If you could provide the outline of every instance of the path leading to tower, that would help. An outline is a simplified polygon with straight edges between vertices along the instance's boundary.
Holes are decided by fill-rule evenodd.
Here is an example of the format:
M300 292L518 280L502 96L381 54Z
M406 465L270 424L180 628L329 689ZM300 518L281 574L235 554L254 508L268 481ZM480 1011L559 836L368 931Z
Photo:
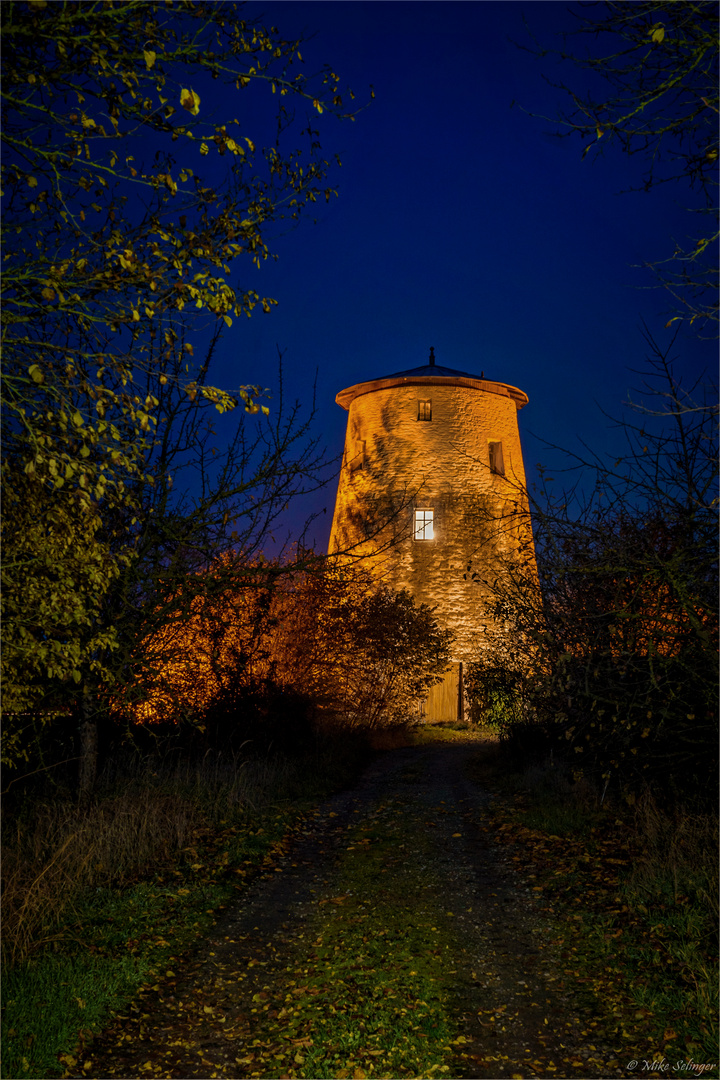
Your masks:
M598 1045L561 978L552 926L513 865L508 848L494 843L489 813L491 798L467 773L483 746L470 742L407 748L386 753L370 766L357 786L320 805L294 848L217 921L210 938L143 998L137 1009L117 1022L85 1050L82 1069L66 1076L117 1077L308 1077L611 1077L628 1075L611 1048Z

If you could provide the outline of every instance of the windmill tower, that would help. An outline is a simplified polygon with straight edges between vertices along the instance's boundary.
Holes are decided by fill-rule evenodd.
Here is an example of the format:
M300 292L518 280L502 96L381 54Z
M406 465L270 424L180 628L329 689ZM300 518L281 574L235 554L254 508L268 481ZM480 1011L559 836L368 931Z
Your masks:
M498 629L490 610L489 583L515 561L534 562L517 413L529 400L523 392L508 385L438 365L431 348L428 364L351 386L339 392L336 400L349 414L329 550L348 558L360 558L384 584L409 591L417 601L432 607L441 626L455 632L453 666L443 683L433 688L424 709L428 719L447 720L463 716L463 664L477 656ZM466 573L471 563L481 583Z

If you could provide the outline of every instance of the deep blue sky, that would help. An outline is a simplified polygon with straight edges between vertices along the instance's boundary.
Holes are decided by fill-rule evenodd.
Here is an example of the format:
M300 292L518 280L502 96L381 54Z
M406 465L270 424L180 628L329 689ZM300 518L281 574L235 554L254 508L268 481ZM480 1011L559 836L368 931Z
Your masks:
M347 414L334 401L337 391L353 383L425 363L432 344L439 363L519 386L531 399L520 415L526 464L532 479L535 461L554 463L539 439L574 448L579 437L598 449L610 445L609 425L597 406L618 416L646 351L641 332L643 319L662 341L667 339L668 297L651 287L653 278L633 265L671 253L673 236L683 240L694 227L683 209L690 198L685 189L666 186L650 193L620 193L639 178L639 164L614 150L599 160L581 159L581 142L553 138L550 124L522 110L554 116L565 100L541 78L556 75L553 64L518 49L510 39L529 41L523 18L542 43L552 45L558 32L571 26L573 5L539 2L297 2L247 3L245 14L262 14L287 37L304 32L314 37L302 49L308 72L327 61L363 102L372 83L376 97L353 123L327 122L321 131L324 151L339 154L343 164L334 177L340 198L318 207L318 223L303 225L275 241L279 261L248 272L244 284L279 301L271 314L236 321L225 337L214 381L230 389L240 383L269 383L279 347L285 354L286 392L308 403L317 368L317 428L332 455L341 454ZM716 343L683 333L675 350L686 374L715 367ZM333 482L312 506L329 508L317 536L319 546L327 542L335 491ZM582 87L583 74L567 70L564 77Z

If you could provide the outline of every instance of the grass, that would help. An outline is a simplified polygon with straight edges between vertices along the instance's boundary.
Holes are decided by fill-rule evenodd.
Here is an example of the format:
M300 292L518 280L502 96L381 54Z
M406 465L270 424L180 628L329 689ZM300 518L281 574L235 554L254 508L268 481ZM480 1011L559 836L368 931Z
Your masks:
M514 857L554 915L560 916L561 936L558 945L564 962L568 988L582 985L605 1031L615 1040L625 1040L631 1050L640 1018L655 1034L643 1058L717 1062L718 1030L717 898L718 894L718 837L716 816L687 809L671 813L661 810L647 792L633 807L606 801L586 783L571 784L560 770L545 765L508 778L495 769L495 781L506 793L496 808L497 835L522 853ZM704 1075L718 1075L716 1067Z
M78 952L73 955L46 954L9 971L3 978L4 1076L15 1078L57 1075L63 1071L58 1055L73 1049L85 1033L101 1029L109 1009L120 1009L132 996L138 987L150 977L150 958L128 955L117 957Z
M241 883L250 879L283 843L288 831L302 816L301 811L267 812L249 822L230 824L194 837L183 862L126 888L98 888L81 892L73 905L72 915L51 947L40 950L8 971L4 979L3 1029L4 1033L3 1076L16 1080L60 1075L76 1053L77 1039L103 1028L111 1012L126 1008L139 989L152 983L158 972L166 970L212 924L214 913L232 897Z
M255 996L253 1010L257 1023L251 1043L244 1046L243 1075L308 1077L441 1076L450 1072L453 1056L463 1042L447 1004L454 943L445 917L428 897L428 841L401 800L395 800L346 832L346 849L335 866L329 894L322 898L284 974ZM83 889L76 897L56 950L49 945L15 967L6 988L6 1049L3 1075L17 1079L77 1073L94 1052L85 1046L90 1035L106 1026L110 1012L140 1016L141 994L180 970L177 961L234 893L234 888L274 862L285 849L290 830L303 828L307 813L270 805L190 829L180 858L169 859L160 871L132 883ZM229 986L245 975L228 969Z
M333 878L331 895L320 901L315 921L306 935L311 944L299 952L281 984L270 990L256 1007L262 1022L250 1054L241 1060L253 1077L300 1077L315 1078L431 1076L447 1074L458 1039L456 1026L447 1005L449 950L454 946L442 914L426 897L427 880L407 857L407 850L422 855L423 839L404 818L399 801L348 833L346 851Z
M4 959L3 1046L2 1077L17 1079L59 1076L85 1036L102 1028L112 1012L122 1008L208 927L215 912L278 851L312 802L351 777L365 758L361 746L333 742L302 761L271 759L241 763L211 759L190 765L148 760L126 762L105 776L95 806L83 813L67 799L42 800L5 822L3 904Z
M488 737L488 732L463 721L454 721L450 722L436 722L419 725L409 729L408 740L408 745L426 745L440 742L475 741Z
M56 1076L75 1066L89 1034L105 1027L112 1011L138 1012L137 996L167 974L232 896L279 855L315 800L351 777L362 760L357 747L334 745L301 762L263 760L246 764L209 758L191 766L148 761L116 766L93 810L82 815L68 803L47 801L6 824L6 929L16 958L4 972L4 1076L16 1080ZM656 1034L641 1056L652 1059L716 1061L717 822L706 814L663 814L647 796L631 808L602 801L589 785L569 783L561 770L543 766L513 776L485 744L474 778L484 786L502 788L492 833L511 842L512 858L557 918L559 971L568 993L586 998L595 1015L592 1029L633 1050L639 1023ZM448 1003L453 943L443 913L434 909L422 865L428 842L398 798L350 830L331 884L281 979L258 995L253 1007L259 1026L241 1064L256 1077L438 1076L448 1074L462 1044ZM476 734L427 725L410 735L421 744Z

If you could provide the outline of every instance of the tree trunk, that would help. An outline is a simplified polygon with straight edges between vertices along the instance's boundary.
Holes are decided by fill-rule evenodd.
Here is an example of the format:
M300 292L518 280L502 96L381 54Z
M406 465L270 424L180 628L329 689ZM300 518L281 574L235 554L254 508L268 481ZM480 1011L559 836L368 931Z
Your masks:
M94 694L89 690L85 688L82 693L79 732L80 752L79 775L79 802L84 805L90 800L94 790L97 771L98 743L98 734L97 717Z

